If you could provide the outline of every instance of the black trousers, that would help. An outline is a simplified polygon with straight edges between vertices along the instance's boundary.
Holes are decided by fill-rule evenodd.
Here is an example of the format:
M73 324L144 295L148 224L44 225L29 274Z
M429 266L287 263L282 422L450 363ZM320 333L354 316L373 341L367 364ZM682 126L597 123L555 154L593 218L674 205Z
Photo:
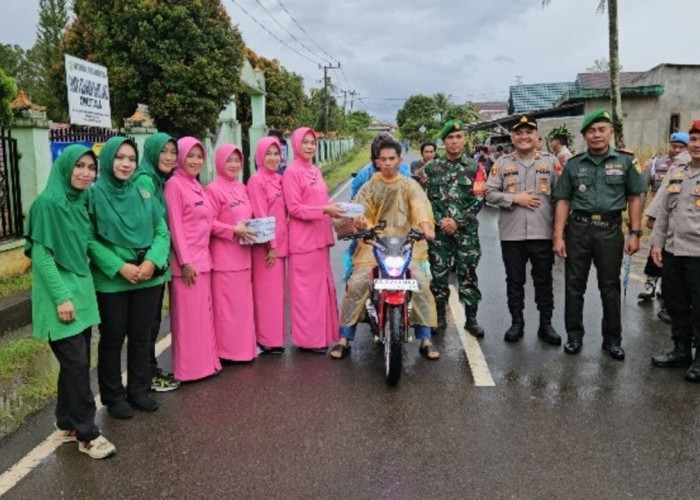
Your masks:
M150 369L151 377L155 376L158 370L158 363L155 352L155 347L161 324L162 318L162 309L165 291L165 283L160 288L160 298L158 306L156 310L153 324L151 328L150 343L150 349L149 353L150 357Z
M149 353L152 325L155 318L155 311L159 303L162 287L155 286L146 288L110 293L98 292L97 297L101 320L99 327L100 337L98 348L98 377L101 401L106 406L111 406L125 400L127 394L132 397L144 395L150 391L151 374L149 364ZM121 353L124 341L127 336L127 389L123 386L121 378Z
M508 308L512 315L519 315L524 307L524 286L526 282L526 266L528 259L532 265L531 274L535 291L535 302L539 311L543 314L547 314L551 316L554 306L552 284L552 269L554 261L554 256L551 240L525 240L521 241L501 241L502 256L506 273L507 295Z
M93 394L90 387L90 361L91 327L78 334L64 339L48 342L60 365L57 388L57 403L55 412L57 427L62 430L75 430L79 441L88 442L100 436L100 432L94 421L96 410Z
M567 256L565 264L565 324L569 340L581 340L585 332L583 324L583 315L584 295L586 290L591 262L595 265L599 290L603 308L602 333L604 341L609 345L619 345L621 341L621 290L620 275L624 245L624 237L619 226L602 227L589 222L582 222L569 216L565 234Z
M693 336L695 328L697 334L700 327L700 257L677 257L668 252L663 251L663 260L664 301L672 322L672 339L679 341L689 341Z

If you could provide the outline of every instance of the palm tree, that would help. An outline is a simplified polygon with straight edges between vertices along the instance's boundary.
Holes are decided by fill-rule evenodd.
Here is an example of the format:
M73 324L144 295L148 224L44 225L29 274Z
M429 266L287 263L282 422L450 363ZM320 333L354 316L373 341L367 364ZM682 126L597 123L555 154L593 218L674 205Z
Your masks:
M620 148L624 147L624 139L621 98L620 79L619 44L618 27L617 0L599 0L597 11L603 13L607 6L609 26L609 49L610 71L610 95L612 111L612 119L616 146ZM545 6L549 4L551 0L542 0L542 5Z
M439 122L442 123L448 111L452 105L451 102L451 96L441 92L434 94L433 99L435 106L436 112L439 117Z

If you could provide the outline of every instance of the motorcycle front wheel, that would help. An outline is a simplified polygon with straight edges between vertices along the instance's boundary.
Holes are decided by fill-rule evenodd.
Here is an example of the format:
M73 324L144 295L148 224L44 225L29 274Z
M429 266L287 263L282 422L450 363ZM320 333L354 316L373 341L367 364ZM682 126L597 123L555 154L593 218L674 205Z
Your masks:
M387 306L385 321L384 349L386 380L390 386L396 385L400 379L402 367L402 356L404 332L403 317L403 313L402 306Z

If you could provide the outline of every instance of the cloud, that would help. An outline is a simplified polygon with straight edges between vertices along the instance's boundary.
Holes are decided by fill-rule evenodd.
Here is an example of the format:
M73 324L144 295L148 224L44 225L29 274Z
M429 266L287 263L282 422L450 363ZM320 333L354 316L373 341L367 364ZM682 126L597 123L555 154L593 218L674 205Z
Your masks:
M341 70L330 70L329 75L339 89L357 90L362 100L355 103L380 119L393 120L404 99L415 93L430 95L440 92L452 95L454 102L506 100L509 87L519 74L525 83L573 81L577 73L608 54L607 16L596 13L596 1L553 0L548 7L542 9L541 0L494 0L486 1L432 0L408 0L386 2L367 0L259 0L278 22L273 21L256 0L235 0L270 31L313 61L297 55L250 19L230 0L222 0L234 23L238 25L247 44L260 55L277 59L289 70L303 75L306 89L320 87L323 74L318 65L328 58L324 51L343 64ZM700 17L700 3L686 0L619 0L621 62L625 70L646 70L662 62L698 63L693 51L676 49L693 46L696 20ZM3 43L18 43L28 48L34 41L33 28L38 20L38 0L16 0L12 9L6 9L0 21L0 31ZM665 20L673 29L672 41L658 40L657 35L661 32L660 13L678 14ZM281 7L280 2L312 37L316 44L307 37ZM290 37L288 30L310 49L311 54Z

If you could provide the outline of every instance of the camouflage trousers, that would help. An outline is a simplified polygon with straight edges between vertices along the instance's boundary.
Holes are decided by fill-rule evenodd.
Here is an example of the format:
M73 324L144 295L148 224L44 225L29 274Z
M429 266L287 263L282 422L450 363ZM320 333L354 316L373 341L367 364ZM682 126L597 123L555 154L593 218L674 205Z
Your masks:
M481 293L478 287L478 281L476 270L481 254L480 245L478 237L478 225L475 224L450 236L437 229L435 241L429 243L429 255L432 277L431 290L437 302L447 302L449 297L449 275L453 268L457 275L459 298L460 302L469 306L477 306L481 299Z

